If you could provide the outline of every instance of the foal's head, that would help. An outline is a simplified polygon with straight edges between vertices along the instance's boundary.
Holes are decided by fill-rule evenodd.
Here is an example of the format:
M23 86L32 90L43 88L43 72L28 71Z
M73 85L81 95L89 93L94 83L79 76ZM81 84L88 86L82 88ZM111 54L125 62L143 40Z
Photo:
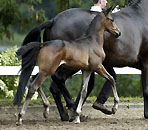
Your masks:
M108 31L116 37L119 37L121 34L120 30L116 24L115 23L113 18L110 14L110 12L111 8L108 9L104 11L103 10L102 17L105 17L103 18L102 19L102 25L106 31Z

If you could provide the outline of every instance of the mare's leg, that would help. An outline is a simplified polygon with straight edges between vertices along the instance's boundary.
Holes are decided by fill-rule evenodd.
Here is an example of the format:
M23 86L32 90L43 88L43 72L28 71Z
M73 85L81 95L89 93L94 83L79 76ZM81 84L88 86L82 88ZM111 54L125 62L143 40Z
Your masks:
M96 71L98 73L102 76L109 80L111 82L112 86L112 88L114 96L114 105L112 109L112 113L115 114L116 110L117 111L119 99L116 88L116 85L114 84L116 84L114 79L106 70L102 64L100 65L99 65Z
M22 120L24 114L25 114L26 111L30 101L36 90L37 91L38 90L44 80L46 79L47 75L43 73L38 73L37 77L35 79L31 85L30 86L26 99L24 103L21 111L18 116L18 121L17 123L18 125L23 123L22 122L23 118Z
M80 123L80 114L82 110L82 105L86 97L87 93L88 84L90 76L92 72L93 71L83 71L82 74L83 75L82 88L79 102L77 107L76 112L78 115L77 114L75 123Z
M50 90L53 96L59 112L60 114L61 119L62 121L66 121L68 120L67 115L67 114L64 110L64 109L61 99L61 95L62 93L66 102L66 106L69 108L71 108L73 106L74 102L67 89L65 85L65 82L67 79L68 78L78 71L79 70L75 70L69 69L67 68L62 65L61 65L52 76L53 81L50 87Z
M68 121L69 119L68 112L66 112L62 103L61 97L61 93L62 94L60 90L57 86L54 81L53 81L50 87L50 90L52 94L57 107L60 115L61 120L64 121Z
M108 115L112 114L112 111L108 110L108 109L104 104L107 100L109 96L112 89L112 85L108 79L103 86L97 98L97 99L94 103L92 107L95 109L99 110L105 114L109 114ZM117 76L113 68L111 67L105 66L105 68L110 75L113 76L113 77L116 83L117 79Z
M143 90L144 104L144 116L147 120L148 118L148 61L142 64L142 73L141 77Z

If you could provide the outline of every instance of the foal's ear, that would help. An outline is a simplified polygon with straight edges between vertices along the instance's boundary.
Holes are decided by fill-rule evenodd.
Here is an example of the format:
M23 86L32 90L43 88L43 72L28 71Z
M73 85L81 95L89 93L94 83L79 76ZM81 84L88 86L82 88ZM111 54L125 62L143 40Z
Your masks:
M111 12L113 7L112 5L111 7L104 10L103 9L103 13L105 14L106 17L109 13L110 12Z

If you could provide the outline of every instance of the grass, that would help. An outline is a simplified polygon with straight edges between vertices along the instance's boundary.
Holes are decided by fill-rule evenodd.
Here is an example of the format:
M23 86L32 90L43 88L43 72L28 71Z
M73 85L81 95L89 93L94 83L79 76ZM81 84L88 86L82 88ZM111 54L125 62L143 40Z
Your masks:
M120 97L120 102L142 102L143 100L143 98L141 97ZM11 108L13 105L13 99L0 99L0 107L10 106ZM36 99L38 100L31 100L30 104L28 105L32 106L37 105L42 105L43 103L41 98ZM93 103L96 99L96 97L94 96L92 97L88 97L86 102L89 103ZM52 97L48 97L48 101L52 104L54 104L54 99ZM108 102L110 102L114 100L114 98L113 97L109 97ZM61 100L64 102L64 99Z

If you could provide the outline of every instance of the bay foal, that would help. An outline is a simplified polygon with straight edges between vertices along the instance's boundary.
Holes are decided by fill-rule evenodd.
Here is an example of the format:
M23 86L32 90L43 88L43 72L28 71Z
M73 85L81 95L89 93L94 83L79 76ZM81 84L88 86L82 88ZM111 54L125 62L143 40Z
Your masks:
M115 82L112 76L107 72L102 64L105 58L105 54L103 49L104 37L104 31L108 31L112 34L119 37L120 33L119 29L117 26L113 21L113 19L109 13L110 10L107 10L107 11L100 13L94 18L86 32L84 37L76 40L74 41L54 40L43 43L43 44L39 42L32 42L26 45L21 47L16 53L20 56L26 55L28 51L32 51L34 47L35 48L38 48L38 52L36 55L36 61L39 67L39 72L37 76L33 81L30 86L29 89L26 99L21 111L18 116L18 124L22 124L22 117L25 113L29 104L30 101L34 93L38 90L43 100L45 108L44 117L47 117L46 113L47 114L49 110L49 103L46 97L41 88L41 85L47 77L53 74L56 70L61 62L61 61L65 61L65 66L74 69L79 69L83 70L82 73L83 77L82 88L80 99L76 112L77 114L76 123L80 123L80 121L79 116L82 108L82 104L86 95L89 78L92 71L96 72L110 81L113 87L114 101L114 105L112 111L114 113L115 113L118 107L118 102L119 100L116 89ZM26 62L24 62L24 66L28 66L30 59L29 61L26 57ZM72 44L70 43L73 42Z

